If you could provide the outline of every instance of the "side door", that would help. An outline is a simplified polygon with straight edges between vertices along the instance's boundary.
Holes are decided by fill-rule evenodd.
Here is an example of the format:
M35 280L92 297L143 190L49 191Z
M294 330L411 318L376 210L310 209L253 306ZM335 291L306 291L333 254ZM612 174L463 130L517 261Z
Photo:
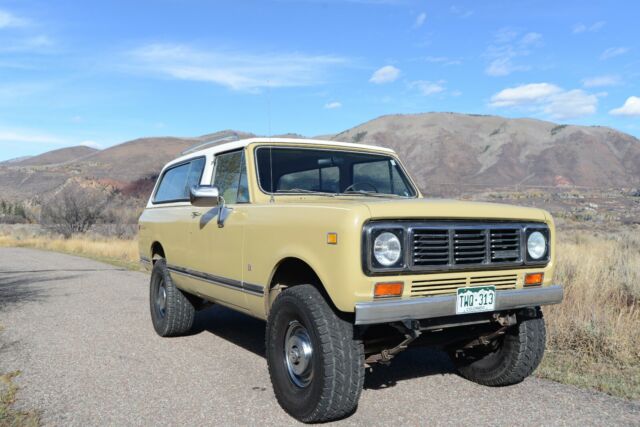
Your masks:
M191 221L191 206L189 202L189 196L188 189L190 185L198 183L205 164L205 157L197 157L168 167L163 173L152 200L153 209L150 209L150 220L156 229L154 234L163 246L168 266L184 266L188 261L187 251L189 246L188 237L188 231ZM173 276L179 285L181 280Z
M243 283L244 247L243 249L245 223L248 213L247 205L249 202L244 149L217 154L214 158L213 173L211 184L217 186L225 204L212 208L192 206L192 216L189 235L190 264L195 274L199 275L202 284L199 288L201 294L218 302L246 311L246 290Z

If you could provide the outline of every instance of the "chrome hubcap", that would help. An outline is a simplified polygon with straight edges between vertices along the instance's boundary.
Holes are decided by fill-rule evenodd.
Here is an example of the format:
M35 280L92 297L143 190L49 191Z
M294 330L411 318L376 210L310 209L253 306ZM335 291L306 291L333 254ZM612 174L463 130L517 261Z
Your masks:
M166 309L166 304L167 296L166 289L164 281L159 284L155 300L157 311L161 318L165 317Z
M290 322L285 336L284 347L285 364L291 381L297 386L303 388L307 386L311 381L313 377L313 350L310 337L306 328L299 321Z

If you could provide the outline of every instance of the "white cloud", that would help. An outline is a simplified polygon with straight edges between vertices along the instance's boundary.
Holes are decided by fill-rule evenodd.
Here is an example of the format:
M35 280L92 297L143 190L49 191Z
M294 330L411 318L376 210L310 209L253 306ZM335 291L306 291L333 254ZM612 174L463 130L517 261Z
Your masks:
M633 96L628 97L623 106L610 110L609 113L613 115L624 116L640 116L640 97Z
M342 106L341 102L333 101L334 102L329 102L324 105L324 108L327 109L334 109L341 108Z
M409 87L412 88L417 89L422 95L427 96L443 92L445 89L444 85L445 81L441 80L436 82L427 81L423 80L413 81L413 82L409 83Z
M90 140L85 140L87 141L82 141L79 145L88 147L101 150L103 147L102 145L94 141Z
M426 13L422 12L416 18L415 22L414 27L417 28L421 27L425 22L427 16Z
M582 79L583 87L597 87L614 86L620 84L621 80L619 76L615 75L604 75L600 76L596 76Z
M444 65L459 65L463 63L460 59L456 59L447 57L428 56L424 58L425 61L431 63L440 63Z
M530 66L517 63L517 59L530 55L532 49L542 45L542 34L534 32L528 32L521 36L519 32L509 27L505 27L497 31L494 35L494 42L486 50L484 56L489 59L489 63L485 69L485 73L490 76L505 76L517 71L526 71L532 68Z
M598 21L589 26L582 23L577 24L573 26L573 32L574 34L578 34L586 32L596 32L603 28L606 23L605 21Z
M489 64L485 70L485 72L487 75L495 77L500 76L505 76L510 74L516 71L526 71L530 69L530 66L519 65L515 65L510 57L502 57L494 60Z
M590 115L595 113L597 108L598 100L596 95L589 94L579 88L572 90L556 94L550 97L547 104L543 107L543 112L552 118L557 119L564 119Z
M399 69L391 65L387 65L382 67L374 72L369 81L376 84L380 84L389 83L395 81L399 77L400 73Z
M612 47L607 49L601 54L600 58L601 60L605 60L619 56L624 54L628 52L630 48L624 47Z
M527 33L522 37L521 42L523 45L527 45L538 44L540 43L542 39L542 35L539 33L534 32L531 32Z
M66 142L60 138L51 135L30 130L0 128L0 142L17 143L26 143L49 144L63 144Z
M0 47L0 53L38 52L46 51L46 50L55 44L53 40L47 36L42 35L36 36L17 39L5 39Z
M522 105L539 102L554 94L556 94L562 91L562 89L555 85L547 83L533 83L505 89L492 96L490 105L496 107L501 107Z
M136 68L140 71L178 79L213 83L235 90L255 91L267 87L295 87L316 85L324 82L331 68L347 65L348 60L342 57L327 55L311 55L296 53L268 53L258 54L210 49L202 50L179 44L149 44L130 52Z
M566 91L556 85L548 83L532 83L502 90L492 97L489 105L493 107L506 108L515 108L545 115L555 119L564 119L592 114L596 112L599 97L579 89Z
M474 14L473 10L467 9L453 5L449 9L451 13L461 18L467 18Z
M19 27L27 25L27 20L18 17L5 10L0 10L0 29L14 27Z

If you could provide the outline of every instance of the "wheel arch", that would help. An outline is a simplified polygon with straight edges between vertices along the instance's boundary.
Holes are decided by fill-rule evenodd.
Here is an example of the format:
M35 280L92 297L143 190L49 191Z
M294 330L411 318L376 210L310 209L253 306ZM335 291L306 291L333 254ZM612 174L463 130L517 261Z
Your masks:
M161 259L166 259L166 257L164 249L162 245L159 241L154 241L151 246L150 251L151 255L152 263L155 263L156 260Z
M325 286L319 276L310 264L301 258L290 256L280 260L273 269L268 285L265 290L265 312L267 316L274 301L278 294L284 289L295 286L305 284L311 285L318 289L327 302L333 309L337 313L341 313L334 304Z

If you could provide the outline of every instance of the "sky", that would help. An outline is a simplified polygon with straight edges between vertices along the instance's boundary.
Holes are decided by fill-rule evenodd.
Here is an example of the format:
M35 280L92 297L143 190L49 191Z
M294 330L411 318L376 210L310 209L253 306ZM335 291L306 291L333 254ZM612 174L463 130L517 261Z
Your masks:
M640 137L640 1L533 1L301 0L251 1L159 0L91 1L0 0L0 161L80 144L102 148L144 136L196 136L230 128L266 135L292 132L312 136L338 132L385 114L438 111L534 118L562 123L609 126Z

